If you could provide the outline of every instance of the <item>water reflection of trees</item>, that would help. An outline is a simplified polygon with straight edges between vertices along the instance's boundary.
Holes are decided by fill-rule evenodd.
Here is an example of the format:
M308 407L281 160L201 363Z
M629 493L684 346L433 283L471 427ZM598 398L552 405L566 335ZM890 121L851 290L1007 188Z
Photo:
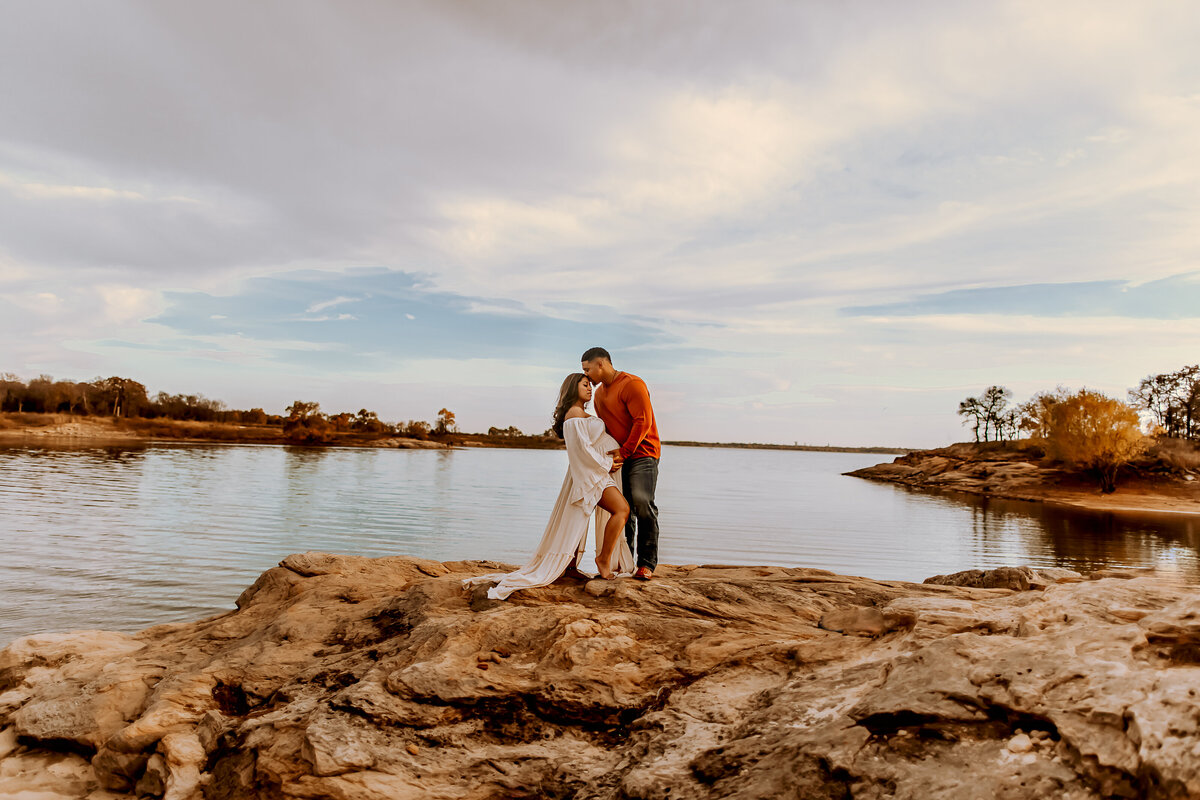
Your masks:
M332 451L328 448L296 446L284 446L283 449L286 456L285 464L288 472L309 473L319 466L326 456Z
M284 520L285 529L294 533L313 526L316 507L321 499L321 477L323 463L330 454L330 449L293 446L284 446L284 484L279 511L280 518Z
M84 443L67 440L56 440L51 442L31 444L24 443L16 447L0 447L0 451L17 454L35 461L44 460L59 460L65 454L70 454L72 461L78 455L90 456L92 460L107 464L117 463L121 464L139 462L146 454L151 445L146 443L97 444L93 442Z
M1090 511L1046 504L968 496L960 499L971 507L971 537L984 562L990 561L997 552L1013 549L1027 555L1026 559L1034 563L1054 564L1086 572L1106 566L1154 567L1163 559L1174 561L1176 567L1200 580L1200 523L1184 515L1134 514Z

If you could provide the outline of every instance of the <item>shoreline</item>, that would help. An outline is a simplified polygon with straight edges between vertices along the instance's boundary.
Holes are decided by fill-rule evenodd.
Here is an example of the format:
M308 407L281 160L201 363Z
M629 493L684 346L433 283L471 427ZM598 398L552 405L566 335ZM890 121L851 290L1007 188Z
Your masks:
M913 452L892 461L849 472L845 475L933 493L958 493L993 499L1035 503L1098 512L1134 515L1145 514L1200 515L1200 481L1191 472L1177 476L1147 473L1128 468L1119 480L1117 492L1105 495L1085 479L1035 455L1019 445L982 447L977 444L962 443L939 449Z
M45 425L26 424L15 427L0 427L0 442L33 442L51 440L58 442L109 444L136 443L171 444L248 444L308 447L394 448L401 449L450 449L454 445L444 442L403 437L338 432L331 441L313 444L288 440L279 426L195 422L174 420L115 419L104 417L71 418L64 415L48 415ZM12 421L0 418L0 424Z
M473 433L448 434L443 440L419 439L389 435L335 432L330 441L309 443L289 441L278 426L196 422L159 419L116 419L105 417L79 417L57 414L38 415L45 424L32 424L0 414L0 441L54 439L77 441L109 441L114 442L266 444L312 447L363 447L415 449L494 448L519 449L564 449L561 440L539 435L501 436ZM904 455L915 451L910 448L800 445L682 441L662 441L663 446L735 449Z

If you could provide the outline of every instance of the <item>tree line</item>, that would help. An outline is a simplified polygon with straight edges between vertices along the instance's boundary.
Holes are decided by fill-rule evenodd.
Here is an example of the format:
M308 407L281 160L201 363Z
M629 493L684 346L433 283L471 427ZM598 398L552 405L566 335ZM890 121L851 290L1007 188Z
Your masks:
M432 424L420 420L392 423L381 421L376 412L364 408L356 412L322 413L319 403L296 400L280 414L269 414L261 408L242 410L228 408L224 402L195 394L149 393L144 384L132 379L116 376L85 381L57 380L44 374L25 382L10 372L0 375L0 412L65 414L72 415L282 426L287 437L297 442L316 443L327 441L337 434L352 433L402 436L421 439L446 436L458 432L454 413L443 407ZM500 433L505 436L522 435L514 427Z
M296 400L285 409L286 416L282 423L285 434L293 441L312 444L318 444L329 440L333 434L348 432L382 435L393 435L426 440L432 437L441 437L458 432L455 414L447 408L440 409L434 424L418 420L392 424L380 420L375 412L362 408L355 414L347 412L332 415L321 413L320 403Z
M235 422L266 425L272 418L263 409L231 410L222 401L210 399L198 394L171 394L161 391L151 397L144 385L136 380L116 376L85 381L57 380L48 375L42 375L25 382L12 373L0 374L0 411L23 413L57 413L87 416L104 416L134 418L161 418L208 422ZM283 418L275 415L276 423Z
M1150 436L1196 441L1200 436L1200 366L1187 366L1175 372L1148 376L1129 392L1127 403L1084 388L1074 393L1064 387L1037 393L1026 402L1010 406L1013 395L1008 388L993 384L977 397L969 397L960 402L957 412L973 430L975 442L1012 441L1023 431L1052 457L1094 473L1104 493L1115 491L1119 468L1146 452L1150 438L1141 430L1144 419Z

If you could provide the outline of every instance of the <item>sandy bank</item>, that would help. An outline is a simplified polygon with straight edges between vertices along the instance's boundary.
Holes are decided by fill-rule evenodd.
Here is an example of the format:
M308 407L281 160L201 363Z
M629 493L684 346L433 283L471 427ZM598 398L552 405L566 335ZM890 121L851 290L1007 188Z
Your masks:
M1153 577L1085 579L1068 572L1007 569L950 578L945 585L873 581L809 569L713 566L663 567L655 582L572 583L521 593L504 604L463 588L461 579L500 567L488 562L441 563L401 557L377 559L310 553L288 557L240 595L237 610L196 622L158 626L133 635L92 631L27 637L0 651L0 796L43 791L39 797L298 798L706 798L825 797L1020 798L1181 797L1199 794L1200 590Z
M999 498L1059 504L1092 510L1128 513L1200 514L1200 481L1195 474L1148 474L1126 469L1118 483L1118 492L1103 495L1095 484L1080 476L1065 471L1044 459L1035 451L1016 446L1003 447L957 444L946 448L914 452L885 463L847 473L852 476L928 490L952 491Z

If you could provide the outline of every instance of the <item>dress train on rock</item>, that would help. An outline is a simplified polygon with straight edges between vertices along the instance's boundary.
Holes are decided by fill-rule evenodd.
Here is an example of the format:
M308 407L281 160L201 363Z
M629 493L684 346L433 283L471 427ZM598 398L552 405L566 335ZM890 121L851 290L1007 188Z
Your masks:
M569 461L568 470L540 543L528 563L515 572L472 577L463 582L469 585L497 581L487 592L491 599L506 599L513 591L549 585L562 575L570 564L585 551L589 517L596 515L596 555L598 563L603 540L603 531L610 515L597 505L605 489L611 486L619 489L620 473L610 474L612 459L606 452L619 448L618 442L606 433L603 422L595 417L578 417L564 421L564 435ZM633 557L622 531L610 567L617 574L631 574L635 568Z

